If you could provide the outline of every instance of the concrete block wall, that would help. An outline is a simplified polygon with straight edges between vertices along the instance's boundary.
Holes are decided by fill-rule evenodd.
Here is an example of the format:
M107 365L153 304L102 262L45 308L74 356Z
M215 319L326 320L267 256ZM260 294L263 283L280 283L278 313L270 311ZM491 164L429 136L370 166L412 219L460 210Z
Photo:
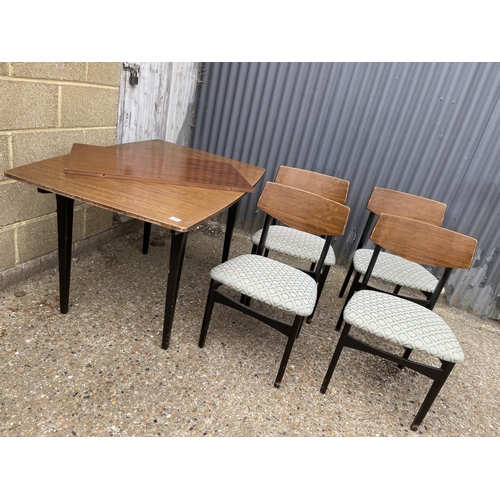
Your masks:
M50 266L57 264L57 235L56 228L55 195L38 193L36 188L7 178L2 174L5 170L44 159L69 153L74 142L103 146L115 145L121 72L121 63L69 62L34 63L24 62L2 62L0 66L0 288ZM75 203L74 234L75 250L86 248L115 231L117 225L111 212L81 203Z

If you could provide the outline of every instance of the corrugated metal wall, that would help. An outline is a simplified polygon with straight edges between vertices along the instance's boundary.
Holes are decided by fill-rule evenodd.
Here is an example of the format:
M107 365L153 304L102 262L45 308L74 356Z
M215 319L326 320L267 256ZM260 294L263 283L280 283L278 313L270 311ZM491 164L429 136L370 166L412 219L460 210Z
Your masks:
M453 273L446 297L453 304L465 306L482 316L498 319L500 315L500 269L498 256L499 234L498 200L500 138L500 63L204 63L197 105L193 147L264 167L267 171L255 194L246 197L238 215L239 223L249 231L255 230L263 220L261 214L256 215L256 204L265 181L272 180L281 164L305 168L347 179L351 183L347 203L352 209L346 235L335 242L335 249L340 261L345 263L351 258L355 243L367 217L365 206L373 186L387 187L443 201L448 207L444 226L478 238L478 253L472 270Z

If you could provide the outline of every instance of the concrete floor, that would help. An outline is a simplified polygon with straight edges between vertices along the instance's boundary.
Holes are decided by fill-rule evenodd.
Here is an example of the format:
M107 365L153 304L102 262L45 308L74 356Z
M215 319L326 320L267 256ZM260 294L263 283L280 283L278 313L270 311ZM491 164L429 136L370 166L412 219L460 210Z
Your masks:
M211 268L220 262L223 226L214 222L202 225L189 236L170 348L166 351L160 348L170 238L169 232L154 226L149 255L141 255L142 233L133 233L73 259L69 314L59 314L58 270L52 269L0 291L0 436L412 436L500 436L500 362L496 354L500 349L500 324L439 303L435 309L451 326L465 351L465 362L456 367L417 433L408 428L431 383L427 378L368 355L345 350L325 396L318 392L339 334L333 329L343 301L336 296L346 271L339 267L331 271L314 322L304 327L294 348L280 389L272 387L285 344L285 337L251 318L216 304L204 350L197 346ZM230 257L250 251L249 236L236 231Z

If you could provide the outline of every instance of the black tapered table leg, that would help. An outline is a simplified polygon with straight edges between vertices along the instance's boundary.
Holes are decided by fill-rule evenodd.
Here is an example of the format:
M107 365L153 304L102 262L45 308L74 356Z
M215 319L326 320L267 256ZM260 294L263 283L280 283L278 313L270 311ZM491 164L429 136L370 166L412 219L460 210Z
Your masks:
M74 200L61 195L56 194L57 212L58 244L59 276L60 302L60 312L64 314L68 313L69 303L70 273L71 267L72 237Z
M149 245L151 230L151 223L147 222L144 222L143 235L143 244L142 253L144 254L148 254Z
M225 262L228 260L230 247L232 239L234 227L235 222L238 208L239 202L237 202L228 209L228 213L226 225L224 242L222 258L221 262Z
M169 265L166 297L164 321L162 345L162 349L168 349L173 321L183 263L188 233L188 232L181 233L171 230L171 243Z

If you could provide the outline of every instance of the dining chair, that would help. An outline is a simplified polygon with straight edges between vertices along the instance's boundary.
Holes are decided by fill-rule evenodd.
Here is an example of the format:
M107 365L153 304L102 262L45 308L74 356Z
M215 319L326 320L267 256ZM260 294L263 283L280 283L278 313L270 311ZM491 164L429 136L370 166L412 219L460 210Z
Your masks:
M374 187L366 207L369 214L339 294L342 299L354 270L356 272L336 325L336 330L340 331L342 325L343 309L358 287L362 277L366 272L374 249L364 247L371 230L381 213L392 214L429 223L441 227L445 215L446 207L444 203L427 198L403 192L379 187ZM420 293L420 303L427 304L438 282L435 276L422 266L387 252L382 252L372 273L372 278L377 278L394 286L393 294L401 296L400 291L404 287ZM373 284L370 289L378 290Z
M388 214L380 214L370 238L376 245L359 290L352 297L343 311L345 324L319 392L325 393L342 351L346 347L365 352L399 364L399 368L406 367L434 380L411 425L411 430L417 430L455 365L465 360L462 349L452 330L440 316L432 310L446 282L454 268L469 269L472 263L477 243L473 238L444 228L416 220ZM390 293L368 289L367 285L377 261L382 254L382 248L409 261L445 269L425 306ZM363 341L349 334L351 327L380 338L404 348L404 354L397 355ZM436 361L429 364L408 359L413 351L424 353L423 358L439 359L440 367L436 367Z
M316 235L287 226L276 224L276 220L273 220L269 228L263 251L264 256L268 258L269 250L289 256L311 263L310 269L312 272L317 265L324 245L324 235ZM310 192L342 204L346 203L349 187L349 181L324 174L293 167L282 165L279 169L274 182L280 184L293 187ZM317 302L320 297L331 266L335 266L336 260L334 249L330 246L323 266L318 275L318 287ZM253 244L251 253L257 253L263 229L259 229L251 238ZM250 298L241 296L241 301L248 306L250 302ZM316 307L306 321L310 324L315 312Z
M317 276L323 265L333 237L343 235L350 210L347 206L303 190L268 181L259 199L258 207L266 213L266 217L257 253L240 255L213 268L210 273L211 281L199 341L199 348L204 347L214 304L219 303L248 315L277 330L288 338L274 386L279 387L281 383L291 351L305 318L311 314L316 304L317 292ZM270 226L272 217L292 228L309 233L326 235L323 241L323 248L316 267L313 271L297 269L289 265L261 255ZM219 289L221 285L234 292L242 294L270 306L293 314L294 318L292 324L269 316L263 312L242 303Z

